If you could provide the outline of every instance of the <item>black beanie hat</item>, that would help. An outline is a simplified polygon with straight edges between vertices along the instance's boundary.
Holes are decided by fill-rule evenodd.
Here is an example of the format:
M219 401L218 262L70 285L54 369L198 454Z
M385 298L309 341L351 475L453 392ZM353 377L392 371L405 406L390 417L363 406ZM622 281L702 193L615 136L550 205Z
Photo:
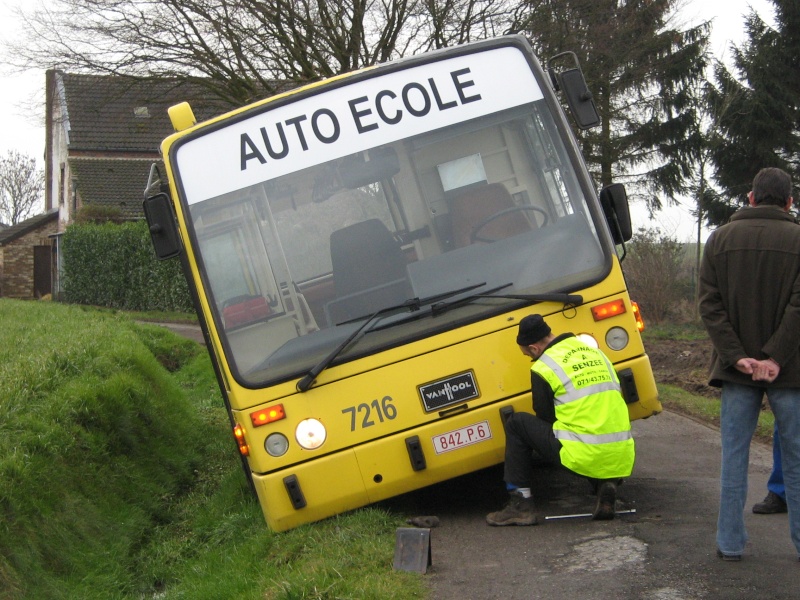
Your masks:
M546 323L540 314L533 314L525 317L520 321L519 330L517 337L517 344L521 346L529 346L539 341L547 336L551 333L551 329Z

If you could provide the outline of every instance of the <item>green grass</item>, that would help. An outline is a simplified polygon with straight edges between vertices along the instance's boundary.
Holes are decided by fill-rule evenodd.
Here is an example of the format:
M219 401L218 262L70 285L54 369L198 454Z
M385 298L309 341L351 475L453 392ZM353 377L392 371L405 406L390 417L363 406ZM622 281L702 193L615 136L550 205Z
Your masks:
M51 303L0 300L0 600L170 598L215 599L385 598L402 600L428 597L425 581L419 574L392 571L395 530L404 518L376 508L363 509L279 534L269 532L242 472L207 352L200 346L153 325L139 325L125 315Z
M396 528L404 525L404 517L373 506L278 534L269 531L242 472L207 352L202 347L155 325L137 324L141 316L42 302L23 302L0 299L0 600L43 599L254 599L265 600L326 599L405 599L430 597L424 576L392 570ZM711 423L719 420L719 402L713 399L694 396L675 386L658 386L665 407ZM772 428L771 413L765 412L759 431L768 438ZM653 335L697 335L696 331L650 330Z
M642 334L642 336L645 342L665 339L680 340L686 341L706 339L708 336L704 327L699 323L676 324L668 323L655 325L648 324Z
M720 402L718 398L714 398L694 395L679 387L673 385L657 384L660 399L665 409L680 413L712 425L718 426L720 418ZM763 410L760 414L755 434L756 438L763 442L771 443L772 439L774 420L773 414L768 410Z
M96 312L114 316L119 316L137 321L161 322L191 324L195 324L199 321L195 312L159 311L124 311L111 308L88 306L80 306L78 309L90 312Z

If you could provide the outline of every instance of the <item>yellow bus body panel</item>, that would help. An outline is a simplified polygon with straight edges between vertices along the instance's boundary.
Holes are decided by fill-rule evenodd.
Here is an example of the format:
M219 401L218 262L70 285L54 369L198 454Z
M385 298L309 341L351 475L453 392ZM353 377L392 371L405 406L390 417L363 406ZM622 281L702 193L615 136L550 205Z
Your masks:
M511 405L517 410L530 410L530 394L483 407L475 411L415 428L412 432L403 432L331 455L297 465L270 475L254 475L253 479L268 526L275 531L284 531L305 523L315 521L503 462L505 441L500 409ZM491 438L456 450L437 455L433 449L433 436L487 420L491 429ZM405 440L412 435L418 436L426 462L426 468L415 472L411 466ZM298 510L293 507L283 481L286 476L295 476L308 505Z
M305 523L315 521L502 463L504 459L505 439L501 410L510 407L515 411L531 411L532 396L528 393L514 398L483 406L473 411L430 423L311 461L305 462L268 475L255 475L253 479L268 526L275 531L284 531ZM433 437L487 422L491 435L481 441L437 455ZM424 469L414 472L405 441L413 435L418 438L427 465ZM293 507L283 481L286 476L295 476L308 505L298 510ZM651 396L649 400L629 405L633 415L647 416L654 414ZM618 366L632 369L636 372L650 367L646 357Z
M248 443L252 450L249 460L253 473L264 473L401 431L406 431L427 422L443 420L439 411L424 412L418 387L458 373L473 372L480 396L465 403L468 410L530 391L530 360L520 352L515 342L518 320L531 311L524 309L480 322L478 327L468 326L342 365L320 375L319 382L307 391L282 398L287 419L261 427L253 427L248 414L268 405L262 402L247 410L234 410L235 419L247 431ZM631 409L631 418L642 418L661 411L655 386L639 335L632 333L628 349L616 353L606 350L618 370L626 369L631 356L638 360L634 364L639 400ZM307 451L292 443L288 452L280 458L270 457L263 449L268 434L279 432L293 442L297 422L308 418L317 419L325 425L328 435L325 444L317 450ZM581 308L569 321L559 313L546 315L554 331L589 332L594 324L588 310ZM630 332L634 327L631 311L603 321L605 329L625 325ZM397 414L392 418L383 418L384 404L389 404ZM336 371L347 370L358 367L359 371L342 376ZM465 332L479 330L482 335L466 337ZM444 338L432 349L430 344L440 336Z
M259 404L252 409L234 410L235 420L245 428L252 455L248 459L267 523L273 530L282 531L504 462L505 441L501 410L509 406L515 411L532 411L529 359L521 354L515 342L518 320L534 310L525 308L330 369L319 377L321 381L306 392L282 397L287 419L262 427L253 428L248 414L269 404ZM555 332L592 333L620 371L631 369L639 399L628 404L631 419L646 418L662 411L649 362L635 325L629 300L624 292L574 309L562 310L551 304L538 304L535 311L542 311ZM441 411L425 412L417 386L465 371L473 371L480 397ZM436 453L434 437L486 422L491 436L458 449ZM327 440L316 450L301 450L293 436L298 421L314 417L327 427ZM600 322L593 321L589 307L623 297L628 311ZM380 419L372 412L369 427L362 427L365 416L357 412L357 406L379 404L388 397L397 414L393 419ZM621 326L630 331L630 344L619 353L606 347L603 339L608 328ZM278 431L290 440L290 449L283 457L274 458L263 450L267 435ZM415 471L405 441L416 436L424 456L426 468ZM294 509L283 479L294 475L307 505Z

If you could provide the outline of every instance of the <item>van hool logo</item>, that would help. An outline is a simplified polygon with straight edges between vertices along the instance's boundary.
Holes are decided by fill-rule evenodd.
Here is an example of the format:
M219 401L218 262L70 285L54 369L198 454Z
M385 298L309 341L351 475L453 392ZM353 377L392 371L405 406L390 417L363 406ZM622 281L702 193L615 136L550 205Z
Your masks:
M436 410L452 404L466 401L478 397L479 395L473 372L469 371L434 382L425 385L419 386L418 390L423 401L426 411Z

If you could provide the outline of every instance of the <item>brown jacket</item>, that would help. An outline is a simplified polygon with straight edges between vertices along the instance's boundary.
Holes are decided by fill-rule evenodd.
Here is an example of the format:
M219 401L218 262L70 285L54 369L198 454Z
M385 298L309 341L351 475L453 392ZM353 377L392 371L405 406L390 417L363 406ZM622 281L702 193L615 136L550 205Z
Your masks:
M700 314L714 347L709 384L718 387L725 381L749 385L765 386L764 382L753 382L751 377L736 370L734 366L739 359L747 357L758 359L773 358L781 367L780 374L772 386L785 388L800 387L800 264L800 227L789 213L776 206L745 207L736 212L728 223L712 233L706 243L700 270L699 294Z

